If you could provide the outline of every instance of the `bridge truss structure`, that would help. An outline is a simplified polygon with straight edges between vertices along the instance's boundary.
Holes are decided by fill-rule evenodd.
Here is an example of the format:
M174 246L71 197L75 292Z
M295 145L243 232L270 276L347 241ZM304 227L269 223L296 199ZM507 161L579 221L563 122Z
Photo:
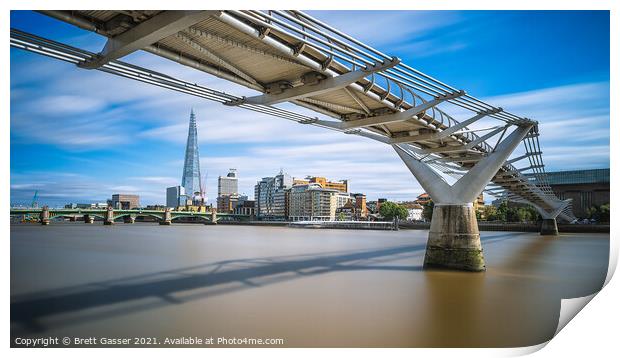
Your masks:
M559 217L571 222L575 220L570 201L560 200L551 189L546 175L539 138L538 122L492 105L430 76L360 41L301 11L208 10L204 11L97 11L39 11L46 15L106 37L108 42L98 54L11 28L11 46L71 63L85 69L93 69L221 103L347 134L366 137L392 146L436 204L447 206L469 206L482 191L499 198L534 206L546 221ZM236 96L118 60L139 49L257 91L257 96ZM285 101L309 109L323 118L314 117L277 107ZM449 114L450 110L469 114L459 121Z

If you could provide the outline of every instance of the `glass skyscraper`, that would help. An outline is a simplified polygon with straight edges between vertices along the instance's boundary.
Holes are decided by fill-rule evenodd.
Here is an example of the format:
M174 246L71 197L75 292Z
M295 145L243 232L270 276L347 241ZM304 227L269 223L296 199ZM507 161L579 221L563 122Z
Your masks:
M190 119L185 156L182 181L182 185L185 189L185 193L191 198L197 197L201 197L201 182L199 158L199 154L197 133L197 129L194 111L192 108L190 115Z

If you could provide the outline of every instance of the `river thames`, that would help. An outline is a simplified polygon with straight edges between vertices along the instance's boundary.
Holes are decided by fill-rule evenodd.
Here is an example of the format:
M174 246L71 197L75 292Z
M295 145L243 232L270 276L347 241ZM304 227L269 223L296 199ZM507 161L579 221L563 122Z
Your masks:
M11 333L12 345L17 337L150 338L162 347L165 338L200 337L282 339L277 346L302 347L503 347L536 345L550 339L556 330L561 299L588 295L600 290L606 276L609 253L609 234L581 234L563 233L558 237L542 237L536 233L481 232L487 271L482 273L421 270L428 230L379 231L311 229L259 226L174 224L170 227L144 223L108 225L54 222L48 226L32 224L11 224Z

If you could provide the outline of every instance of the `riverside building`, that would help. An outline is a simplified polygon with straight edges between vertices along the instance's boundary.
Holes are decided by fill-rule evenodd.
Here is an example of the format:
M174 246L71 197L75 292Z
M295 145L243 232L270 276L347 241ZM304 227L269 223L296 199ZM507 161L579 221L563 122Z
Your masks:
M324 177L309 176L304 179L294 179L293 185L315 184L313 183L319 184L322 188L327 189L331 189L336 190L342 192L348 192L348 180L334 181L329 181Z
M218 188L217 207L217 211L219 212L232 213L239 200L238 187L238 181L237 172L235 168L231 168L226 176L218 176Z
M293 178L281 170L279 174L273 177L263 177L255 186L255 208L254 212L257 218L263 220L286 220L289 215L289 199L288 201L289 190L293 185Z

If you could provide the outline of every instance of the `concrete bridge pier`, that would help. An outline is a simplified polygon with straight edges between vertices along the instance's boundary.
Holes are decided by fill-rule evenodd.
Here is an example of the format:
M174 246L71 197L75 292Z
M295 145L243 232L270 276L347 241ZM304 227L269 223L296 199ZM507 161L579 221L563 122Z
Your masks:
M114 223L114 213L112 208L110 207L108 207L106 211L105 216L103 222L104 225L113 225Z
M159 224L162 225L171 225L171 220L172 220L170 208L166 208L164 212L164 216L162 220L160 220Z
M430 227L424 262L424 268L436 267L441 268L447 268L470 271L485 271L484 257L474 208L472 203L464 205L435 204Z
M75 222L77 219L77 217L75 216L69 216L69 221L71 222Z
M436 171L423 161L429 155L423 151L411 146L393 145L395 150L434 202L434 207L424 261L424 268L440 268L469 271L484 271L486 267L473 203L486 186L504 164L507 159L531 129L531 125L519 126L502 141L497 144L494 151L479 161L464 175L455 183L451 185Z
M128 216L124 216L123 219L124 223L128 224L132 224L135 223L135 217L130 215L126 215Z
M50 223L50 217L49 208L46 206L44 206L41 211L40 216L40 223L43 225L49 225Z
M217 211L216 209L212 209L211 212L211 220L210 224L214 224L213 225L217 224Z
M93 224L94 222L94 217L87 214L83 216L84 220L84 223L87 224Z
M559 233L557 225L557 217L561 216L567 218L562 212L570 203L572 199L569 199L554 203L547 203L554 209L546 210L538 206L535 207L541 216L542 220L540 231L540 235L547 236L559 236ZM570 218L567 219L570 221Z
M540 235L547 235L558 236L559 234L558 228L557 226L557 222L555 218L551 218L553 219L543 219L541 224Z

